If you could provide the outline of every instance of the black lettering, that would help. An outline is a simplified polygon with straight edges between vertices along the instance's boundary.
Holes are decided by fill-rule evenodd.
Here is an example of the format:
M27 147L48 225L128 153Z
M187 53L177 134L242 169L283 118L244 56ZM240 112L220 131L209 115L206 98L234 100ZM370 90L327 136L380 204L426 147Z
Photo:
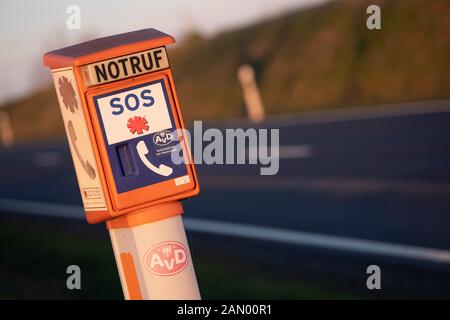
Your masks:
M94 69L95 69L97 80L97 82L107 81L107 74L106 69L104 64L101 64L101 66L98 65L95 65ZM101 70L100 68L101 67Z
M126 75L127 77L128 73L126 66L126 62L128 59L126 58L124 58L117 61L120 63L121 63L124 73L125 77Z
M108 71L110 76L114 79L118 78L120 74L119 68L117 63L113 61L112 60L109 64L108 62ZM112 67L113 65L115 69L115 71L113 74Z
M153 61L151 56L151 52L148 52L147 55L149 64L147 66L147 60L146 62L145 55L143 54L141 54L141 59L143 63L143 66L146 70L151 71L149 70L153 69Z
M162 49L158 49L160 50L156 50L153 52L155 63L156 61L156 67L159 68L160 68L160 65L159 60L162 60L162 57L159 55L162 53Z
M130 58L130 62L133 75L134 74L139 73L143 73L142 72L140 65L139 67L140 61L139 57L135 56L131 56Z

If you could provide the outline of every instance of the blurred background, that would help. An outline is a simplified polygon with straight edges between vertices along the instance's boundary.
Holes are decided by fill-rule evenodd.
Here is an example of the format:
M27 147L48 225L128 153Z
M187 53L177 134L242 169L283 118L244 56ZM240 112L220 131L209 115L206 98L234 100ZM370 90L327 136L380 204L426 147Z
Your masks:
M204 127L229 128L280 128L280 172L275 176L259 176L259 167L250 165L198 166L202 194L184 202L186 227L201 291L206 298L450 298L450 2L445 0L353 0L331 1L320 0L178 1L7 1L0 3L0 213L0 299L37 298L123 298L107 231L104 225L89 226L84 219L79 192L50 73L41 63L44 52L99 37L152 27L172 35L178 40L168 50L186 125L190 127L194 120L204 120ZM261 98L256 119L238 78L238 69L244 65L250 66ZM69 291L66 287L66 267L72 264L80 265L82 272L82 290ZM368 290L366 270L372 264L381 268L382 290ZM81 11L81 28L72 30L66 27L69 5L78 5ZM369 5L378 5L381 11L381 29L370 30L366 24L371 14L366 12Z

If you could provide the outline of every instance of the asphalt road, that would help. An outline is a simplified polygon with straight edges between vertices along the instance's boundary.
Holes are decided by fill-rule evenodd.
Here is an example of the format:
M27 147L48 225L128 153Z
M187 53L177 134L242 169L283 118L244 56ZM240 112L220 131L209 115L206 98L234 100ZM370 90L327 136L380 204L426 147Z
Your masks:
M386 296L408 296L417 281L427 281L426 286L420 285L416 296L450 296L450 220L450 103L446 102L426 103L359 109L355 111L344 111L313 113L300 116L285 116L275 117L255 127L262 128L278 128L280 132L280 170L276 176L259 176L260 165L197 165L202 190L200 196L185 201L185 218L218 223L211 228L234 228L229 223L252 227L256 237L250 240L235 234L210 234L193 230L195 246L217 253L217 247L225 254L251 257L259 263L272 259L268 264L279 270L289 269L311 274L311 278L323 279L333 274L338 286L345 285L345 274L351 274L352 281L359 281L362 289L365 284L365 267L369 264L388 265L392 292ZM81 203L67 144L64 140L50 143L25 145L0 150L0 199L10 199L74 205ZM207 127L229 128L254 126L242 120L205 123ZM401 251L427 252L434 249L441 250L430 254L431 258L417 259L402 256ZM283 241L277 240L275 231L293 231L292 237ZM381 246L376 255L368 249L373 243ZM402 285L394 282L403 275Z

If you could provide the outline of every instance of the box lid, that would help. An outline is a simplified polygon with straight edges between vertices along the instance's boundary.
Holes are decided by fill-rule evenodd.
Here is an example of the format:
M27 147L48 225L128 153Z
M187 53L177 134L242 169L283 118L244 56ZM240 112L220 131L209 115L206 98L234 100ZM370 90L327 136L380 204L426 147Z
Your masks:
M44 55L43 61L44 65L52 69L73 66L79 66L116 57L170 44L176 42L172 36L152 28L130 32L111 36L96 39L56 50L49 52Z

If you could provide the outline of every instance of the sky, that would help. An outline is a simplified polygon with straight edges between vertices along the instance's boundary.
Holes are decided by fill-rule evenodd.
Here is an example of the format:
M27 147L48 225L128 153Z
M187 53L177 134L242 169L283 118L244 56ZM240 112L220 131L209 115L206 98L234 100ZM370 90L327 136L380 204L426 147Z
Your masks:
M152 27L170 34L179 39L188 31L196 30L208 37L227 29L232 29L247 25L268 17L279 15L292 9L324 2L324 0L194 0L159 0L94 0L38 0L1 0L0 5L0 38L1 42L0 59L0 105L25 95L35 88L47 86L50 81L50 72L42 66L42 57L45 52L94 38ZM71 4L79 6L81 13L81 29L71 30L65 26L69 15L66 11Z

